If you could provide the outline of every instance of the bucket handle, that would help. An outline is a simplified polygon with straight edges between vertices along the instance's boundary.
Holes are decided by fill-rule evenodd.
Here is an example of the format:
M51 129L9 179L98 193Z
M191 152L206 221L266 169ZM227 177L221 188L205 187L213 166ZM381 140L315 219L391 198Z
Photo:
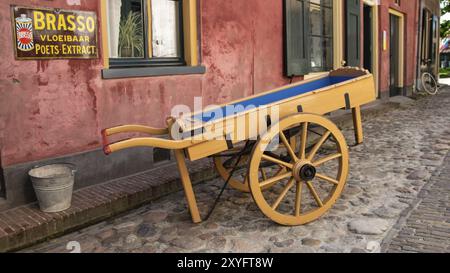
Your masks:
M72 175L73 177L76 173L77 172L76 165L72 163L64 162L57 162L55 163L44 164L36 165L31 169L34 169L50 165L65 165L70 166L69 169L70 167Z

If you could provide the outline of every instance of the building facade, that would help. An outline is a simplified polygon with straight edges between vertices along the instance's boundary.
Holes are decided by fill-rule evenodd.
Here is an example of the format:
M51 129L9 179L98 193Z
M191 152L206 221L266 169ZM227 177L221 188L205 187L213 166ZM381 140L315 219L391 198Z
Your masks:
M418 19L419 25L418 46L418 57L417 61L419 65L417 67L417 74L420 75L424 72L429 72L436 76L439 76L439 61L440 29L439 31L440 23L440 1L424 0L420 2Z
M2 66L0 75L0 210L32 201L35 197L26 172L34 166L54 162L70 162L76 164L78 169L76 189L155 167L170 162L171 153L150 149L133 149L105 157L102 152L100 132L102 128L128 123L146 124L157 127L163 125L173 106L181 104L194 107L194 97L200 97L204 105L218 104L258 93L347 65L364 67L374 73L379 97L411 94L419 74L419 25L424 4L418 0L231 0L227 1L209 0L99 0L95 1L61 0L42 2L31 0L5 0L0 3L0 37ZM44 46L31 43L30 32L38 36ZM30 11L22 16L23 7L39 9L47 8L43 11ZM72 37L92 29L91 36ZM29 19L33 21L31 31L25 27ZM28 50L31 45L35 51L21 53L20 50ZM64 43L78 45L69 48ZM422 39L430 40L431 34Z
M414 87L416 78L417 54L418 13L419 1L390 0L388 1L382 1L379 8L380 36L381 43L380 58L380 81L379 86L381 97L385 97L411 94Z

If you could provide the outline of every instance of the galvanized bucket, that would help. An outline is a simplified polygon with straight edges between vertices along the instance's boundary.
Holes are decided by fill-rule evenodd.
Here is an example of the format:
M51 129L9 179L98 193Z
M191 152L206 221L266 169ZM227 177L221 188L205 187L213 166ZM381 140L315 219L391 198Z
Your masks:
M71 203L75 173L76 171L73 164L54 164L32 168L28 173L31 179L39 204L41 210L50 213L63 211L71 207Z

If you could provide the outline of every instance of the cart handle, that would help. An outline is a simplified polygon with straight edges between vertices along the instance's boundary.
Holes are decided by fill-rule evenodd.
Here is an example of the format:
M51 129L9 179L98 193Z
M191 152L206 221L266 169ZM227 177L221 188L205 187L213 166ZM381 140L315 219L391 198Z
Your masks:
M170 140L159 138L153 138L135 138L123 140L109 144L106 144L103 149L106 155L110 155L111 153L130 148L137 147L155 147L164 149L175 150L179 150L184 149L196 144L203 142L204 141L196 141L188 140L178 141Z
M119 126L103 130L102 133L103 136L108 136L121 133L126 133L137 132L144 133L152 135L165 135L169 133L169 129L167 128L154 128L146 126L138 125L121 125L123 126Z
M126 133L131 133L135 132L146 133L152 135L164 135L168 134L169 129L165 128L155 128L139 125L124 125L121 126L105 129L101 132L102 136L103 146L103 150L106 155L109 155L114 152L125 149L135 147L156 147L164 149L183 149L204 141L184 140L180 141L170 140L159 138L150 137L144 138L137 138L121 140L110 144L108 137L115 134Z

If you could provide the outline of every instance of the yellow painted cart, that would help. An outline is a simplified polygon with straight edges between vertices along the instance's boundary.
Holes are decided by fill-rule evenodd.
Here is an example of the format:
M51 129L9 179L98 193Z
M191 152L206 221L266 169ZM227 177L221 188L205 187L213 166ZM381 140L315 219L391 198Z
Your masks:
M251 193L259 209L268 217L279 224L288 225L300 225L315 220L331 208L340 195L345 185L349 169L348 147L343 135L336 125L322 115L340 109L352 109L356 141L359 145L363 140L360 106L375 100L374 78L368 71L355 68L341 68L319 77L294 84L196 113L185 114L178 118L167 118L167 128L158 129L139 125L126 125L102 130L105 154L109 154L127 148L148 146L174 150L175 155L190 212L194 223L202 222L185 160L186 156L191 161L208 157L212 157L219 174L235 189ZM108 137L116 133L146 133L152 137L134 138L110 143Z

